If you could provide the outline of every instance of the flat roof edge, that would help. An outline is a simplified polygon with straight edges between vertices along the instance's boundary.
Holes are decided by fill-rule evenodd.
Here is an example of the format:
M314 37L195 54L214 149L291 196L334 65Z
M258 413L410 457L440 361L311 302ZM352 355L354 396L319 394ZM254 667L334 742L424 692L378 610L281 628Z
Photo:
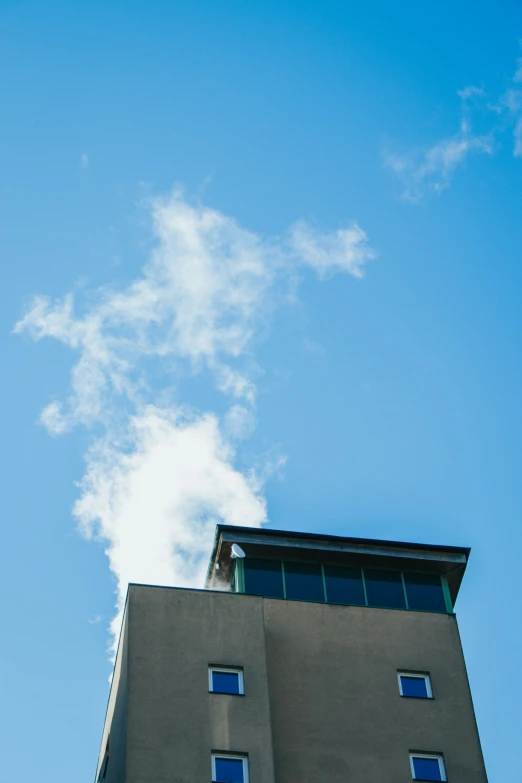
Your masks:
M437 551L465 555L467 560L471 551L471 547L408 542L384 539L365 538L317 533L310 533L299 531L292 531L269 528L256 528L223 524L217 524L214 551L220 537L225 533L241 534L249 536L253 540L254 535L264 540L270 537L275 538L283 538L297 540L308 540L315 542L316 548L320 548L317 543L321 541L340 544L343 542L349 545L353 545L407 549L418 551ZM227 535L223 540L231 540Z

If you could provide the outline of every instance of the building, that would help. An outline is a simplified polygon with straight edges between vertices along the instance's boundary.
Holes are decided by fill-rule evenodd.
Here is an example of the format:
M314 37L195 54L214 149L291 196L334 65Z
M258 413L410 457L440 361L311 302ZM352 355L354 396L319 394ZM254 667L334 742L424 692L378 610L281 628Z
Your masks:
M454 608L470 552L467 548L391 542L218 525L205 590L130 585L96 774L99 783L407 783L412 780L483 783L487 781Z

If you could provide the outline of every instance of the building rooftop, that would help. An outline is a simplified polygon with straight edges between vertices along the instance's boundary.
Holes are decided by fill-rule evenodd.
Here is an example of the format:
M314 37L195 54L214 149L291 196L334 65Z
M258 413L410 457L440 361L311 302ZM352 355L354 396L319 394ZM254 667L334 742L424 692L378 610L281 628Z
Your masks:
M231 555L232 543L239 544L244 551L247 559L251 558L318 563L329 566L352 566L434 574L444 577L447 583L453 605L456 601L471 549L467 547L413 543L278 530L267 528L262 529L219 524L216 528L214 544L210 559L205 586L211 589L232 581L234 560Z

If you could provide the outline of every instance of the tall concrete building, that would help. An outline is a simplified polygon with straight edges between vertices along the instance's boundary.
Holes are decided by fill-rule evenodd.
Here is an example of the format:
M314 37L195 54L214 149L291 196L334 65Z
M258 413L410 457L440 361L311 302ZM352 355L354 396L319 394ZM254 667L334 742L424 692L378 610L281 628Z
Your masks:
M454 609L470 550L461 547L435 546L223 526L217 528L205 590L130 585L96 774L99 783L402 783L414 780L483 783L487 781Z

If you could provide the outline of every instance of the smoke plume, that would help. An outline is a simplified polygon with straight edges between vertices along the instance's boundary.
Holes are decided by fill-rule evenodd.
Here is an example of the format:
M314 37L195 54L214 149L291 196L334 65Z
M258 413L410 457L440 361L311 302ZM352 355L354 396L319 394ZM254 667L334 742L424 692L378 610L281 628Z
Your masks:
M128 582L200 587L216 521L258 527L267 521L263 484L268 471L239 469L236 456L237 442L251 433L255 423L256 390L252 356L259 330L265 330L272 309L284 301L283 293L306 266L323 279L340 272L361 278L366 263L374 256L364 231L355 223L333 232L322 232L301 220L280 237L265 237L241 227L234 219L206 206L190 204L179 190L149 203L155 246L137 279L125 287L112 286L91 292L78 303L71 292L55 302L37 295L14 329L39 340L49 336L68 346L76 357L71 369L70 387L62 401L52 400L41 412L41 422L53 435L61 435L80 425L91 429L93 434L74 514L84 535L104 542L109 565L117 584L117 606L111 632L116 636ZM227 415L221 417L213 410L198 410L179 397L183 378L199 374L230 402Z

